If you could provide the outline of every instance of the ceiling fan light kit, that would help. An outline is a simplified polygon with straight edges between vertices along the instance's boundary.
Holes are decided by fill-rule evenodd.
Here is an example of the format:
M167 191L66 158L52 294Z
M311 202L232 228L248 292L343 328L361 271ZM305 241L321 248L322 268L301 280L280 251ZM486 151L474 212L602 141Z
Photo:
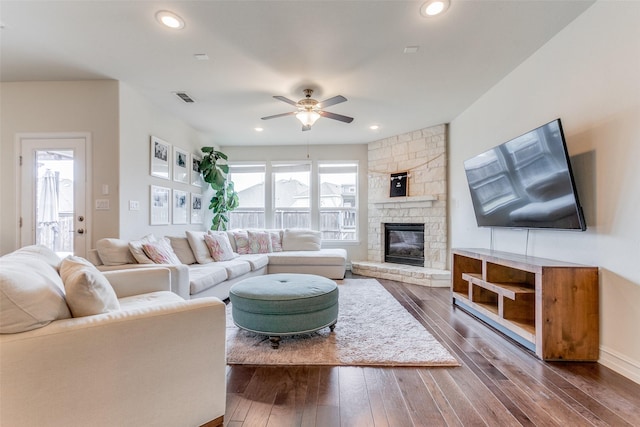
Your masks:
M306 97L297 102L291 100L282 96L274 96L274 98L294 106L298 108L298 111L278 114L270 116L262 117L262 120L267 120L275 118L293 115L302 123L302 131L309 131L311 127L320 117L324 117L348 123L352 122L354 118L325 111L321 109L326 107L347 101L345 97L338 95L321 102L311 98L313 91L312 89L306 89L303 91Z

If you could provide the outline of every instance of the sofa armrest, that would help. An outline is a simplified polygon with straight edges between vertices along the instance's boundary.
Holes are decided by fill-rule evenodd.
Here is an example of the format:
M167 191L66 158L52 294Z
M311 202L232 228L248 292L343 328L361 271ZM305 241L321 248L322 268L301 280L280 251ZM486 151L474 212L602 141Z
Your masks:
M118 270L128 270L139 269L144 270L148 269L163 268L169 269L171 277L171 291L186 299L190 299L190 290L189 267L183 264L123 264L125 265L109 266L101 265L96 267L103 272Z
M10 392L0 394L0 425L95 426L127 426L150 425L158 426L201 425L223 415L225 410L225 305L217 298L202 299L161 304L157 306L56 321L45 327L25 333L0 335L0 389Z
M171 291L171 279L170 270L166 268L159 267L155 268L104 271L103 273L115 291L118 298L120 298L158 291Z

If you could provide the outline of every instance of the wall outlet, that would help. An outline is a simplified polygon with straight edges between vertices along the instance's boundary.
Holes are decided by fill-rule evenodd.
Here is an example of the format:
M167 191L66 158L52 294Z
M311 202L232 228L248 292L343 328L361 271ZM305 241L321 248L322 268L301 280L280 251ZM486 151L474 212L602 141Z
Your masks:
M129 210L132 211L138 211L140 210L140 206L139 201L131 200L129 202Z

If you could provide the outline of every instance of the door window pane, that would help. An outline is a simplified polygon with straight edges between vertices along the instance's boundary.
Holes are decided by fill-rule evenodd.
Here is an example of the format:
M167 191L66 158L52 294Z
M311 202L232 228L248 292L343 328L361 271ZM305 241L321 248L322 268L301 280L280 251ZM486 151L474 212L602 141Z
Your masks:
M63 256L74 253L73 241L74 233L74 194L73 190L74 172L73 150L37 150L36 155L37 180L36 185L36 228L36 244L44 245Z

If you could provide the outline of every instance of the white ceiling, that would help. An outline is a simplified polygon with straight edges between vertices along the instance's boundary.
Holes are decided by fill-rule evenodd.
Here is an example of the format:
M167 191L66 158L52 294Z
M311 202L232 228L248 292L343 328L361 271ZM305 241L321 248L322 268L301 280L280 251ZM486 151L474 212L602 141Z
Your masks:
M434 18L424 18L418 13L422 1L148 1L144 0L126 1L12 1L0 0L0 76L3 81L117 79L212 138L216 145L263 145L363 143L451 121L594 2L590 1L560 0L453 0L447 14ZM277 94L298 101L305 87L315 88L314 99L322 100L340 94L349 100L326 110L356 118L350 125L322 117L309 132L302 132L299 122L292 116L262 122L261 117L291 111L293 107L271 97ZM156 11L171 10L186 20L186 27L179 31L162 28L154 18ZM176 91L186 91L197 103L185 104L172 94ZM402 53L406 46L420 46L417 54ZM198 62L193 56L205 52L211 60ZM368 128L374 123L381 127L375 132ZM260 125L265 130L259 134L253 129Z

